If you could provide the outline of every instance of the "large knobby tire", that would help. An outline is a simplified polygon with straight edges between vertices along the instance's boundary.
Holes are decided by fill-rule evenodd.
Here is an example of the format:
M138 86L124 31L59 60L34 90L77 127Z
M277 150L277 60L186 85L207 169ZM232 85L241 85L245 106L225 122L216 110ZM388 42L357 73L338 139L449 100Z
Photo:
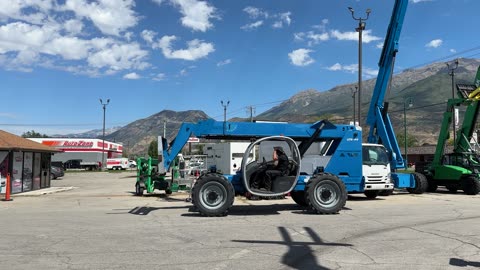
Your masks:
M192 202L198 211L205 216L225 216L233 203L235 193L232 184L226 179L218 175L207 174L199 178L196 182L192 191Z
M461 179L461 186L465 194L466 193L468 195L477 195L480 191L480 183L478 178L474 176L466 176Z
M374 199L378 196L380 192L376 190L368 190L364 192L364 195L369 199Z
M345 185L337 176L327 173L313 176L308 182L306 189L306 198L309 209L318 214L333 214L337 213L345 206L348 194L347 193Z
M428 185L428 183L427 179L423 174L415 172L416 173L413 173L415 181L415 187L413 188L407 188L407 191L414 194L420 194L424 193L427 189Z
M291 191L290 193L291 197L295 202L296 203L301 206L308 206L307 199L306 200L306 195L305 191Z
M428 176L427 179L427 187L426 191L429 192L435 192L437 190L438 186L436 182L432 177L433 176Z
M142 196L144 192L144 188L141 186L139 182L137 182L135 186L135 195L138 196Z

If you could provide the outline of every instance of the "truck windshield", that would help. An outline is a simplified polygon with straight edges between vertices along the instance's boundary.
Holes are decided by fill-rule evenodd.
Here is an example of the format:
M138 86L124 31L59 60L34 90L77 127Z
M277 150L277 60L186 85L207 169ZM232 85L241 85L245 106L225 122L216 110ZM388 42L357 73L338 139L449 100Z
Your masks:
M365 146L365 145L361 148L363 148L362 154L363 162L364 165L387 165L389 162L388 156L384 147L380 146L375 146L371 145Z

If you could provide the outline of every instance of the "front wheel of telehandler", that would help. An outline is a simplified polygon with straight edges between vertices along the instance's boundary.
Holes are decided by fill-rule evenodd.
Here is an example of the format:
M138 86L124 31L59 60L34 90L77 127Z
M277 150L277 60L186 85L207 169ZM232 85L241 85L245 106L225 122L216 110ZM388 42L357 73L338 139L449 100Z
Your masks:
M333 214L337 213L345 206L348 195L344 184L337 176L326 173L316 175L309 180L306 189L306 197L309 208L316 213L321 214Z
M228 180L221 176L217 175L207 174L197 180L192 190L192 201L197 210L204 216L225 216L233 203L235 194L233 186Z

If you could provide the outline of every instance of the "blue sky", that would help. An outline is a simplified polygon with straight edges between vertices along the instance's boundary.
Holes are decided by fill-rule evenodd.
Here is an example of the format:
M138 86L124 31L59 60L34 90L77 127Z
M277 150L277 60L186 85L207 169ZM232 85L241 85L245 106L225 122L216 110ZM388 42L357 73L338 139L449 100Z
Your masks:
M353 0L337 1L295 1L291 0L259 1L137 0L12 0L0 2L0 78L1 84L0 129L19 134L32 129L47 134L77 132L102 128L103 113L99 98L111 100L107 106L106 127L122 126L166 109L178 111L200 109L219 121L223 119L222 101L230 101L227 110L227 117L248 117L247 107L253 106L257 115L302 90L313 89L323 92L337 85L357 82L358 35L355 31L358 22L354 21L347 7L354 8L356 16L364 17L367 7L372 10L363 35L363 79L376 77L378 60L394 1ZM395 67L399 70L450 57L478 57L478 13L480 2L473 0L414 0L409 2Z

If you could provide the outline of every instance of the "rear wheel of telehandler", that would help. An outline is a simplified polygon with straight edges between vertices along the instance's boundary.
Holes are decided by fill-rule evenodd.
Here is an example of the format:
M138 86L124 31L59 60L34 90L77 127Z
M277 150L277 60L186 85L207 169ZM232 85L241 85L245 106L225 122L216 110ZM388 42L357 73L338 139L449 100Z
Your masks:
M218 175L207 174L198 179L192 190L192 201L197 210L204 216L223 216L227 214L228 209L232 206L234 199L234 189L231 183L223 177Z
M335 175L325 173L323 174L316 175L309 180L306 189L306 195L307 203L310 209L311 210L319 214L332 214L337 213L345 206L347 198L347 192L344 183Z
M140 196L142 196L144 192L144 188L141 186L139 182L137 182L135 186L135 195Z
M426 191L428 187L428 183L427 179L423 174L415 172L416 173L413 173L415 181L415 187L413 188L407 188L407 191L414 194L421 194L425 192Z
M305 191L291 191L290 193L291 197L295 202L296 203L301 206L308 206L306 198L306 194Z
M479 179L473 176L466 176L461 179L461 185L464 192L468 195L475 195L479 193L480 191L480 184Z
M376 190L368 190L364 192L365 196L369 199L374 199L378 196L380 192Z

